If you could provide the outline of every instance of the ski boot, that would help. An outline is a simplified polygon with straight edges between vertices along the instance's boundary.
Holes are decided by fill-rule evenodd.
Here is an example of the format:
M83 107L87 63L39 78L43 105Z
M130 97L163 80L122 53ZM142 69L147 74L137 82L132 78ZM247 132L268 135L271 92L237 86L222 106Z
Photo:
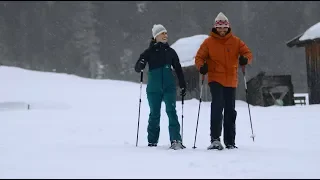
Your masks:
M207 149L210 150L215 149L219 150L223 150L224 148L220 141L218 140L213 140L211 144Z
M238 147L234 145L226 145L226 148L229 149L237 149Z
M148 143L148 146L151 147L157 147L157 143Z
M177 150L186 148L182 143L181 141L173 140L171 143L170 149L172 149Z

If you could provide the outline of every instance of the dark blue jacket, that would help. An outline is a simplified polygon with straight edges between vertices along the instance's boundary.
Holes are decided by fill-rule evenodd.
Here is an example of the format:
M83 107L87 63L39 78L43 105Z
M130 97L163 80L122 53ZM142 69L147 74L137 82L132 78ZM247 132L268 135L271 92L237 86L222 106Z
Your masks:
M157 43L153 41L151 41L149 48L144 51L140 56L135 66L135 72L141 72L140 64L139 66L140 61L146 61L145 65L148 64L149 68L148 79L148 83L147 92L157 92L161 90L164 91L170 90L175 91L176 87L175 82L175 78L172 71L172 66L175 71L179 81L180 88L186 88L186 85L181 65L177 54L174 49L171 48L168 43L160 43L162 42Z

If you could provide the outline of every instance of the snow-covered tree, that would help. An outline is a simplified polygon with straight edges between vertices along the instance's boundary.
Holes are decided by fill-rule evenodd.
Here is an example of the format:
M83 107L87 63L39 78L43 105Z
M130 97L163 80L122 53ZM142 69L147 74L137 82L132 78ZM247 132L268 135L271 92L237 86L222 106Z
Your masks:
M99 79L104 77L104 66L100 58L100 38L96 35L95 24L97 20L95 19L94 14L96 8L92 2L82 1L77 4L80 10L76 12L73 18L74 36L74 40L75 46L79 49L81 54L83 58L83 62L89 67L90 75L91 78L97 78Z

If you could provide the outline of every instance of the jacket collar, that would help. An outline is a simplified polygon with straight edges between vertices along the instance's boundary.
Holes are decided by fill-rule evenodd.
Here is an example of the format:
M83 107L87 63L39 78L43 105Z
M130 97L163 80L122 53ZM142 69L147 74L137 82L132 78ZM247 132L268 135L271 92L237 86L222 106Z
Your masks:
M210 32L210 36L224 42L228 40L229 38L233 36L231 28L230 27L226 35L223 37L219 35L215 28L212 28L212 31Z
M149 44L149 48L169 48L170 47L168 43L157 42L153 39L152 38Z

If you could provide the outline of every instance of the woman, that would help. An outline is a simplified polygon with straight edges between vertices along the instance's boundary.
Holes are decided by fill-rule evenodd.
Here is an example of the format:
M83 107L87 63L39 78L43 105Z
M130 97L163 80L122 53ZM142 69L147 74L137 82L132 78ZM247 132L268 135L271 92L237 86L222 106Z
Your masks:
M170 148L177 150L185 148L181 141L180 129L180 125L176 111L176 87L175 78L172 72L172 67L174 68L178 78L181 90L180 95L184 97L186 93L186 84L180 62L177 54L174 49L171 48L168 43L168 39L167 30L160 24L155 24L152 29L152 33L153 37L148 48L141 54L139 59L135 65L135 72L141 72L145 67L147 63L149 67L147 90L147 98L149 103L150 111L147 132L148 130L148 146L152 147L157 146L160 130L160 120L161 104L163 100L166 106L166 110L169 120L169 131L171 146Z

